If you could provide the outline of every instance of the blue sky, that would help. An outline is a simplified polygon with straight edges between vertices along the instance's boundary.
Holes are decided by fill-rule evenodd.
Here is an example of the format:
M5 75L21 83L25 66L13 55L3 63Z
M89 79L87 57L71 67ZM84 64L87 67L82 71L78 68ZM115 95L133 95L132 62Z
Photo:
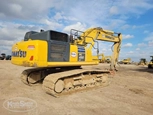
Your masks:
M90 0L92 1L86 0L44 0L40 1L36 0L6 0L0 3L0 53L11 54L11 48L14 43L23 39L24 36L27 31L38 31L41 29L48 30L50 29L59 31L69 33L70 29L77 29L83 31L89 28L94 27L101 27L104 29L122 33L123 37L120 56L119 60L126 58L130 58L134 61L139 61L140 58L146 58L149 62L151 54L152 56L153 54L153 0ZM112 53L110 48L111 48L112 43L100 42L100 53L104 53L105 55L109 55Z

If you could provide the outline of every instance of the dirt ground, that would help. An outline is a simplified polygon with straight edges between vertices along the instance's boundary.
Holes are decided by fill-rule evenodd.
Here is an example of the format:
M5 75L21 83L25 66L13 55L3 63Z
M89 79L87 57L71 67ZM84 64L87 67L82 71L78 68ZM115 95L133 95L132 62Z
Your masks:
M110 86L104 87L99 87L91 90L80 92L74 93L70 95L65 95L61 97L57 98L45 93L42 89L41 84L38 84L34 86L28 86L24 84L20 81L20 73L27 68L14 65L12 65L10 61L2 60L0 63L0 115L21 115L19 114L28 115L152 115L153 113L153 69L151 70L146 67L139 66L133 65L122 65L118 66L119 71L115 75L111 80ZM4 102L12 98L16 98L18 97L29 98L33 100L37 103L37 107L31 111L25 112L13 112L8 110L4 108ZM102 64L93 67L107 68L110 66L107 64Z

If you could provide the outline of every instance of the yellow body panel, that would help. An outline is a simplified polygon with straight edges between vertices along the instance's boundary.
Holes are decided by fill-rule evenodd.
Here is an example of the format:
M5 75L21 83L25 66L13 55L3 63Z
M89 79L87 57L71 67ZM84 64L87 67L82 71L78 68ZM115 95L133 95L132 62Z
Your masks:
M12 50L12 57L11 62L14 64L22 66L35 67L52 67L69 66L74 66L91 65L95 65L99 63L97 62L93 62L91 59L91 55L87 55L87 52L85 55L85 61L78 61L78 49L77 45L70 45L70 49L69 62L48 62L48 46L46 41L40 40L31 40L27 41L22 41L17 43L13 45Z
M35 66L33 67L42 66L46 66L47 64L47 51L48 51L47 47L47 43L46 41L36 40L32 41L34 40L31 40L27 41L22 41L17 43L13 45L12 50L12 57L11 62L14 64L24 66Z
M48 63L48 67L57 67L70 66L77 66L90 65L95 65L99 63L97 62L48 62L47 65Z
M86 50L86 58L85 56L86 61L90 62L93 61L92 55L93 57L92 52L92 50L85 48Z
M100 60L99 61L98 56L92 56L92 60L96 62L99 62Z

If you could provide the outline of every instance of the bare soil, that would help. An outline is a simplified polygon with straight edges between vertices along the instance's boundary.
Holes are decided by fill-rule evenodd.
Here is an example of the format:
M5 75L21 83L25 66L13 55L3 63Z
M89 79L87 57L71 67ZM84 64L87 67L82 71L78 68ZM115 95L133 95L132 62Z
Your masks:
M122 65L118 66L119 71L115 75L111 80L111 83L106 87L100 87L96 88L86 91L77 92L70 95L66 95L56 98L50 95L45 93L42 89L42 84L38 84L34 86L28 86L24 84L20 81L20 75L23 70L27 69L27 67L23 67L14 65L9 61L3 59L0 63L0 115L57 115L152 115L153 113L153 69L149 69L143 66L129 65ZM13 98L17 98L19 97L29 98L33 100L37 103L37 107L31 111L23 112L13 112L5 109L3 105L6 100ZM109 64L101 64L97 66L91 66L97 68L109 68Z

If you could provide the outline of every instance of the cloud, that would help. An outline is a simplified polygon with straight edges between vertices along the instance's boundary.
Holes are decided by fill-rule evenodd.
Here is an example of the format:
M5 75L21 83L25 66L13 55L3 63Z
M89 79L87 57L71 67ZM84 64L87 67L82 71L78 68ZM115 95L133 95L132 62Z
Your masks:
M54 7L51 5L54 5L54 0L53 1L49 0L45 0L41 1L34 0L30 1L32 0L20 1L13 0L9 1L5 1L1 2L0 7L0 12L1 10L2 17L0 17L0 18L8 20L15 19L34 20L32 19L37 20L41 17L39 16L44 16L47 14L44 12L48 12L49 8Z
M131 27L130 25L126 24L122 26L121 29L127 29Z
M56 21L63 20L78 21L77 20L77 19L73 17L67 16L66 16L61 12L57 12L54 17L54 18Z
M118 8L117 6L112 6L110 9L110 14L118 14L119 13Z
M11 55L11 47L8 47L0 46L0 54L3 53L5 53L7 55Z
M24 30L17 28L22 25L18 24L3 22L5 23L1 23L0 26L1 26L0 31L0 36L1 34L0 39L1 40L6 40L13 41L19 38L21 38L22 35L23 37Z
M93 0L89 2L87 1L89 0L79 1L75 2L71 0L65 0L67 1L61 0L45 0L41 1L35 0L25 0L27 1L19 0L20 1L14 0L8 1L10 2L5 1L1 2L0 7L0 18L9 20L11 19L15 19L32 20L36 21L40 19L46 18L49 14L51 18L52 16L56 15L55 18L57 19L62 18L69 17L79 20L77 21L82 21L88 23L96 24L95 20L99 19L106 22L112 15L121 15L121 17L125 17L126 14L141 14L145 12L147 10L153 8L153 5L151 4L151 0L145 1L147 0L134 0L136 1L130 0L125 1L115 0L116 1L105 0L105 4L104 5L103 1ZM81 13L81 16L76 14ZM118 10L121 9L123 10Z
M133 51L129 51L128 54L133 54L134 52Z
M133 46L132 43L127 43L122 46L124 47L132 47Z
M38 31L43 28L41 26L31 25L30 24L28 25L19 24L15 23L7 22L0 22L0 52L6 53L9 54L11 53L11 48L13 44L24 39L25 33L32 30L34 31Z
M4 1L0 4L0 18L4 20L13 20L11 19L20 20L25 20L34 22L39 23L41 23L41 21L46 19L52 23L60 23L55 21L63 20L68 22L66 23L70 25L76 23L73 21L78 21L82 23L86 23L86 25L91 26L98 26L105 27L108 29L112 29L120 27L124 24L123 28L127 28L127 23L126 25L125 21L130 16L126 14L135 14L139 13L141 14L147 10L152 8L153 7L150 3L150 1L141 0L139 1L130 1L132 0L124 1L116 0L114 1L106 0L104 5L102 1L93 0L89 2L88 1L88 0L74 2L74 1L69 0L63 1L65 0L42 0L44 1L30 0L22 1L11 0L10 2ZM117 19L112 17L112 15L119 15ZM83 8L85 4L86 8ZM121 9L123 10L118 10ZM51 18L52 20L49 19ZM100 25L98 24L101 23Z
M45 19L41 19L39 22L45 26L41 26L45 28L45 30L50 29L56 30L58 28L59 29L63 27L63 24L51 19L46 19L48 18Z
M127 34L129 35L123 35L123 39L127 39L134 38L134 35Z
M122 16L126 15L126 17L129 17L129 13L130 14L131 14L130 16L137 16L144 13L146 10L153 8L152 1L153 0L147 0L149 1L143 0L134 0L136 1L128 0L120 2L119 0L114 0L116 1L113 1L112 5L113 5L110 9L110 11L109 9L110 14L116 15L120 15ZM126 26L122 28L127 28L127 26ZM137 26L132 27L134 28ZM138 15L133 15L136 14ZM123 10L120 10L121 9Z
M146 41L150 41L151 40L152 42L153 38L153 32L152 32L149 34L148 35L144 40Z
M148 27L150 25L148 24L145 24L141 25L134 25L133 24L132 29L136 29Z
M153 40L148 42L148 46L153 46Z
M82 22L77 22L77 23L67 26L62 30L65 32L70 33L71 28L72 29L75 29L80 31L84 31L86 27L86 25L81 23Z
M148 45L144 43L140 43L139 42L138 47L144 47Z
M136 48L137 51L141 49L140 48Z
M106 52L107 50L108 49L104 48L103 47L102 52Z
M149 9L153 8L153 5L151 4L152 2L153 1L149 0L147 3L146 0L134 0L136 1L131 0L127 0L120 3L120 9L123 9L121 10L120 11L120 12L125 14L130 13L142 14L144 11Z
M12 46L12 44L16 43L13 41L4 40L0 40L0 46Z
M66 17L62 16L62 14L58 12L57 12L55 16L53 17L57 20L59 20L64 18Z
M109 22L110 24L106 26L105 27L109 29L110 29L110 28L114 30L114 29L119 28L120 28L120 26L125 24L127 22L125 20L119 19L110 19Z
M147 33L148 31L146 38L143 38L145 39L143 40L148 42L148 46L152 47L153 45L153 32L150 32L150 34L148 30Z
M130 29L128 28L133 29L139 29L143 28L144 29L149 27L151 25L147 24L137 25L130 25L125 22L125 23L121 25L121 29L125 30L126 29ZM125 18L124 20L126 20Z
M146 30L142 33L148 34L149 32L150 31Z

